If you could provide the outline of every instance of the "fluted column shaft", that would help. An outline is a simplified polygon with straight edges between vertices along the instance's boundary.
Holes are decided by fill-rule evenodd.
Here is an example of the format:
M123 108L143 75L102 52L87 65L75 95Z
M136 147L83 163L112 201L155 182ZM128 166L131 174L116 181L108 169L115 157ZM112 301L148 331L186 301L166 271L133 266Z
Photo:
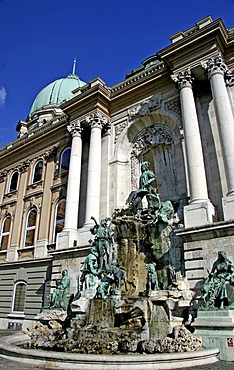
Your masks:
M223 155L226 176L227 186L227 195L234 195L234 120L226 86L224 78L224 74L227 72L227 68L225 64L224 64L220 55L216 56L216 57L209 59L206 63L202 63L202 66L207 70L210 81L211 88L219 131L220 139Z
M78 221L79 196L80 190L81 165L82 146L81 131L82 131L79 120L76 124L69 125L67 128L72 136L71 152L70 159L68 178L67 194L66 198L66 202L65 221L64 230L73 229L77 229Z
M101 163L101 132L104 125L106 124L107 120L98 113L96 113L86 118L87 123L89 124L91 129L89 153L88 168L87 190L86 209L85 224L91 224L91 216L95 217L98 221L99 217L100 199Z
M185 71L171 77L178 85L180 92L180 96L182 115L184 134L187 163L188 176L190 193L190 203L200 202L208 199L207 183L206 179L204 161L197 115L195 103L192 88L192 79L190 70Z

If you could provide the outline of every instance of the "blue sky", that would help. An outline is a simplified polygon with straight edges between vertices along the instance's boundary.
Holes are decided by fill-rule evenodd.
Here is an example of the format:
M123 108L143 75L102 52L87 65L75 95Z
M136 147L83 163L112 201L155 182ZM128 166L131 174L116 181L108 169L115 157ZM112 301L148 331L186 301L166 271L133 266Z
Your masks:
M143 60L170 44L169 37L180 30L185 30L193 26L199 20L210 14L214 20L221 17L228 28L234 27L234 0L214 0L210 1L192 0L172 1L150 0L33 0L0 0L0 147L17 138L15 127L19 120L25 120L35 97L40 90L48 84L56 79L64 77L72 72L73 58L77 57L77 65L76 72L85 83L96 77L102 78L108 86L112 86L124 79L127 72L139 66Z

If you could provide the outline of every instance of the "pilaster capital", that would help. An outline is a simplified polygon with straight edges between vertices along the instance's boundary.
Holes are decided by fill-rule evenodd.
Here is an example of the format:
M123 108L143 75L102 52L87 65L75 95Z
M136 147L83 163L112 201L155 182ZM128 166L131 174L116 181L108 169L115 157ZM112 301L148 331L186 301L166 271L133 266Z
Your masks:
M18 167L18 168L21 173L26 172L29 167L30 163L30 160L27 160L21 163L20 164Z
M80 120L76 121L76 123L68 125L67 128L68 132L70 133L72 137L81 137L81 134L83 130L81 127L80 121L78 121Z
M0 172L0 182L3 182L5 179L7 175L8 170L7 172L7 170L2 170L4 171Z
M44 153L43 157L46 162L54 159L57 153L57 149L58 148L54 147L50 149Z
M207 60L208 61L201 62L201 65L206 72L207 72L209 80L214 74L220 74L224 76L227 70L227 66L226 65L223 61L221 54L220 53L215 56Z
M226 85L229 86L233 86L234 84L234 69L232 70L227 70L226 74L225 75Z
M102 115L98 112L94 112L96 113L92 114L86 118L86 121L89 125L92 131L93 128L98 128L102 129L103 128L108 129L109 127L109 121Z
M191 70L189 69L184 70L186 71L182 71L176 74L171 75L171 79L176 83L179 89L181 89L185 87L189 87L192 88L192 84L194 79L191 74Z

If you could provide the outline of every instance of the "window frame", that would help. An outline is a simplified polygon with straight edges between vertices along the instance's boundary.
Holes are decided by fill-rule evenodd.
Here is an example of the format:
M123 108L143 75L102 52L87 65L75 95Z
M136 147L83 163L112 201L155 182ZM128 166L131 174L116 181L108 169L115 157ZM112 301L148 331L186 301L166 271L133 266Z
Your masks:
M36 231L37 219L38 211L36 207L33 207L28 210L25 222L24 238L23 243L23 248L30 248L34 246L35 244L36 235ZM27 246L25 245L27 237L27 231L31 231L34 230L33 240L33 244L29 246ZM32 211L34 211L36 212L35 225L33 226L29 226L28 228L28 224L29 216Z
M7 251L9 246L10 235L11 231L12 218L10 214L8 214L3 218L1 227L0 242L0 251ZM4 229L5 223L7 219L8 217L10 220L10 224L9 231L5 232L3 231ZM2 243L3 237L4 237L6 236L8 237L7 242L7 247L6 249L2 249Z
M54 216L53 234L52 239L52 243L56 243L56 235L57 237L56 228L57 224L61 222L57 222L57 217L59 205L63 202L65 202L64 214L64 218L60 220L65 224L65 218L66 204L66 200L67 199L63 198L61 199L57 202L57 203L55 207Z
M8 191L10 193L16 191L18 188L19 176L19 172L18 170L14 170L11 175L9 180ZM17 173L18 176L17 177L16 185L14 189L11 189L12 180L13 176Z
M71 155L71 147L69 146L65 148L64 148L60 155L59 161L59 165L58 172L60 174L64 172L67 172L69 169L70 162L70 158L69 156L68 168L66 169L62 169L62 162L64 155L65 152L69 150L70 152L70 157Z
M27 284L24 280L20 280L16 282L15 281L13 289L12 300L11 313L14 314L24 315L25 311L26 296L27 290ZM18 311L14 309L15 307L15 300L16 298L17 286L20 284L25 286L24 299L23 307L23 311Z
M43 173L44 163L43 158L42 160L41 158L37 160L34 165L32 174L31 183L32 184L38 183L38 182L42 181L43 177ZM40 164L38 163L42 163L42 165L41 178L39 180L35 180L36 171L36 167Z

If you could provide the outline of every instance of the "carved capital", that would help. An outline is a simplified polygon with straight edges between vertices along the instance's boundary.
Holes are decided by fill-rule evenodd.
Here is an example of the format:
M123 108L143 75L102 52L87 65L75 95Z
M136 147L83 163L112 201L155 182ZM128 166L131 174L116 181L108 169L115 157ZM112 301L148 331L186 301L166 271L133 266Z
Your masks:
M185 87L189 87L192 88L192 86L194 79L191 75L191 71L192 70L188 69L184 71L182 71L177 74L172 75L171 78L177 85L178 88L181 89Z
M54 147L50 149L43 155L44 160L46 161L53 160L55 157L57 153L57 149L58 148Z
M103 116L98 112L95 113L91 115L86 118L86 121L89 125L92 131L93 128L100 128L100 129L104 128L108 128L110 125L109 121Z
M30 164L30 160L27 160L23 162L19 165L18 169L19 167L19 170L21 173L26 172Z
M217 74L221 74L224 76L227 70L227 66L226 65L223 61L221 54L219 54L205 62L201 62L201 65L208 75L209 80L212 76L213 75L219 73Z
M3 170L5 171L0 172L0 182L3 182L5 179L7 175L7 170Z
M232 70L228 70L225 75L226 85L229 86L233 86L234 84L234 69Z
M82 134L83 129L81 128L80 121L78 121L74 124L68 125L67 128L68 132L70 133L72 137L81 137L81 132Z

